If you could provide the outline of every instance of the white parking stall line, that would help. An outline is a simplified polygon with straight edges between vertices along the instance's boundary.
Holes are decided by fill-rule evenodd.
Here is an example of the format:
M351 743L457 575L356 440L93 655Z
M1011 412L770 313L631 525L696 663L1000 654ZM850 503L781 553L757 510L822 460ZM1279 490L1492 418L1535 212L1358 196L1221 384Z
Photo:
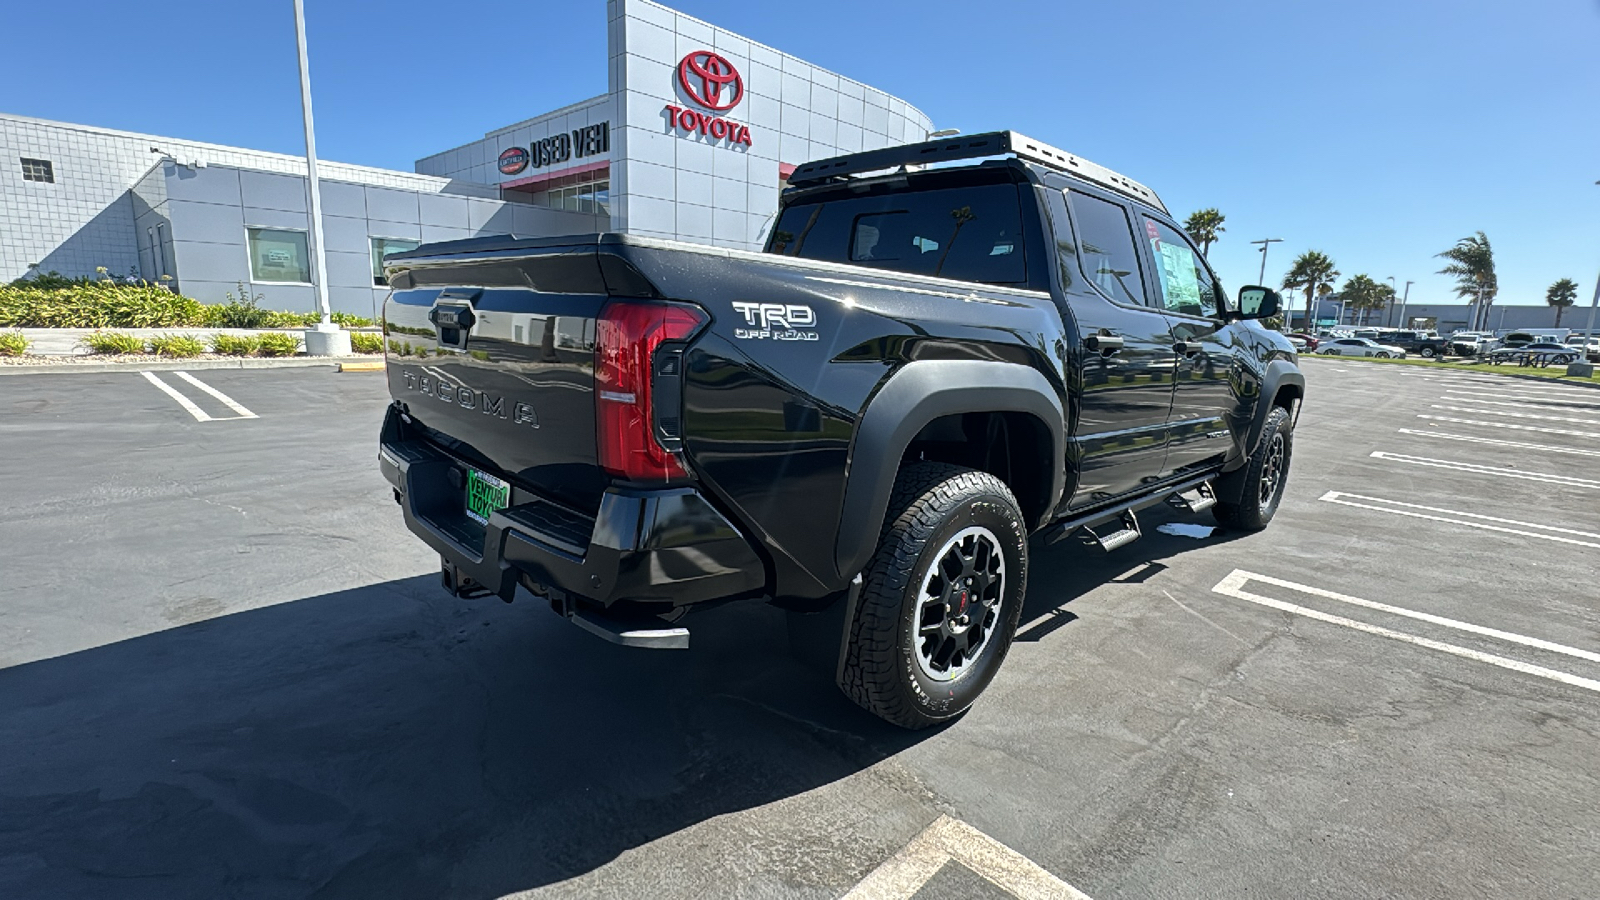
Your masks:
M163 381L150 371L144 371L139 373L150 382L174 400L199 422L213 421L211 417L185 396Z
M178 371L174 374L218 400L235 412L239 418L258 418L258 416L225 394L186 372Z
M1384 607L1333 593L1240 570L1234 570L1211 590L1216 593L1297 615L1400 641L1467 659L1600 693L1600 681L1465 647L1394 630L1249 592L1243 589L1250 580L1268 583L1313 596L1324 597L1376 608ZM1516 638L1515 642L1528 646L1538 646L1549 642L1473 626L1468 623L1443 620L1435 624L1453 623L1447 627L1467 626L1463 630L1503 639ZM1416 618L1428 615L1388 606L1382 611L1397 612ZM1579 654L1588 652L1554 645L1541 649L1552 649L1556 647ZM1427 622L1443 617L1428 617Z
M1501 422L1492 422L1429 414L1419 414L1418 418L1483 427L1507 429L1592 438L1600 438L1600 433L1542 427Z
M1600 425L1600 420L1587 419L1559 416L1554 416L1481 409L1440 404L1431 404L1430 408L1448 411L1522 419L1526 419L1588 425Z
M1056 877L1021 854L965 823L945 815L941 815L896 854L876 869L844 896L843 900L909 900L949 861L956 861L1019 900L1091 900L1087 895Z
M1320 501L1392 514L1541 539L1573 545L1600 548L1600 534L1452 510L1432 507L1337 491L1330 491L1319 497ZM1572 535L1593 540L1583 540L1559 535ZM1503 523L1498 525L1486 523Z
M1447 389L1441 399L1457 402L1469 402L1487 404L1492 402L1489 398L1494 398L1493 405L1509 405L1530 404L1540 407L1548 406L1582 408L1600 408L1600 402L1586 402L1588 398L1581 400L1564 396L1555 397L1547 395L1458 390Z
M1593 652L1523 635L1499 630L1462 621L1355 597L1254 573L1236 570L1229 578L1242 574L1246 579L1274 585L1306 594L1405 617L1449 628L1593 662L1600 663L1600 653Z
M1572 477L1555 474L1530 472L1507 468L1378 451L1370 453L1371 458L1394 462L1452 470L1467 473L1541 482L1573 487L1600 489L1600 481Z
M1592 450L1488 438L1418 429L1400 428L1397 433L1413 436L1420 436L1439 439L1492 445L1518 449L1576 455L1600 457L1600 450Z

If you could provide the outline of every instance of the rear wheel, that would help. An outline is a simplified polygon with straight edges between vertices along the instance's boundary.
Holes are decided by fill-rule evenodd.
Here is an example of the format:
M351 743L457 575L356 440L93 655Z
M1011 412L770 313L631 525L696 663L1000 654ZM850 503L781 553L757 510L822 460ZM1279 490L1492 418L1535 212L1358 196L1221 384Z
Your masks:
M1420 351L1420 355L1425 358L1431 359L1435 357L1437 354L1436 350L1432 347L1423 347Z
M1017 626L1026 585L1027 528L1014 497L1003 482L989 474L942 463L919 463L906 467L898 476L880 543L864 575L863 586L845 648L840 686L853 701L889 722L911 729L925 728L956 717L969 708L993 678L1008 651Z
M1288 410L1275 406L1269 415L1258 446L1243 467L1228 475L1219 487L1219 497L1238 497L1238 501L1219 500L1213 508L1214 517L1222 525L1254 531L1264 529L1274 516L1284 494L1292 453L1292 436Z

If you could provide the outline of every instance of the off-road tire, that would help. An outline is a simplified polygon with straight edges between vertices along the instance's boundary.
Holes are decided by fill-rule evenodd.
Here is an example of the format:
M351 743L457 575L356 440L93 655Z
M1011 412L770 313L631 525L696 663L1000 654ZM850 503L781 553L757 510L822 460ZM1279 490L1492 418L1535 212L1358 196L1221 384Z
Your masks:
M838 685L855 703L891 723L911 730L930 727L963 714L987 686L1004 660L1016 630L1026 586L1027 528L1015 498L1003 482L989 474L949 464L923 462L906 466L897 478L877 548L864 574L863 585L849 629ZM944 682L926 675L916 633L918 601L931 568L944 556L947 543L972 527L984 529L996 539L1002 571L997 617L969 669Z
M1292 432L1288 410L1275 406L1269 413L1260 441L1244 466L1229 475L1219 489L1221 497L1239 497L1238 502L1219 500L1213 508L1214 518L1224 526L1250 531L1263 530L1272 519L1283 497L1292 457ZM1263 498L1263 482L1271 470L1273 457L1280 450L1277 472L1269 497Z

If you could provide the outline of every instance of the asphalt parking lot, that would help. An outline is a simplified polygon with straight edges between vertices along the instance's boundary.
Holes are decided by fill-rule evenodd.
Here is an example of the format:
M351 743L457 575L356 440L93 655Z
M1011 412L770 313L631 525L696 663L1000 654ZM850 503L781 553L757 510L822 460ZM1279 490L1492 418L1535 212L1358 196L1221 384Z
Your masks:
M406 532L374 462L383 377L318 369L94 374L7 377L0 400L0 897L39 897L802 897L806 898L1147 897L1590 897L1600 894L1600 574L1600 391L1432 369L1312 359L1286 501L1269 531L1241 537L1164 508L1142 518L1148 537L1110 555L1038 537L1022 633L998 679L970 715L939 731L902 733L855 709L827 679L790 660L781 612L728 607L691 620L695 649L685 653L626 650L600 642L532 602L458 601L436 587L435 559Z

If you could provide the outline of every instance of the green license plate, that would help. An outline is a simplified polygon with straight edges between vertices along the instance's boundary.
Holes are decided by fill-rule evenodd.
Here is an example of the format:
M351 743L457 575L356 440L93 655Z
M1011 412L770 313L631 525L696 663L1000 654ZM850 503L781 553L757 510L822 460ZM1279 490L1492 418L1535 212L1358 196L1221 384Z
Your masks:
M488 518L493 512L503 509L509 505L509 483L469 467L466 494L466 511L469 516L480 524L487 524Z

